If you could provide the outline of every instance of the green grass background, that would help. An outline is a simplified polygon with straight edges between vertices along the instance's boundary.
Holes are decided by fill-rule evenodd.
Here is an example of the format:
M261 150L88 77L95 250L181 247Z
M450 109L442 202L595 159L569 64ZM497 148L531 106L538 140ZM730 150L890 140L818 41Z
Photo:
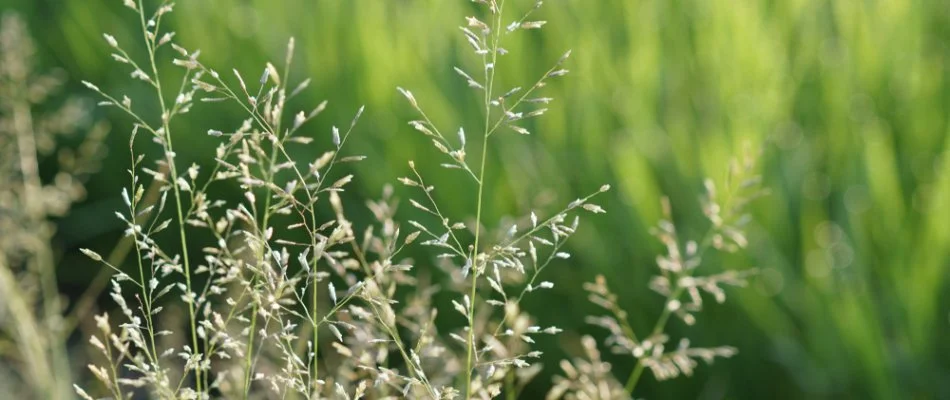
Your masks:
M661 297L646 289L661 247L647 232L659 217L659 197L671 196L680 230L695 238L707 228L698 206L704 176L723 182L729 158L740 155L743 143L763 148L762 173L772 195L755 203L750 250L741 256L713 257L704 269L759 267L763 271L750 288L731 291L727 304L710 306L693 328L673 322L672 333L691 337L694 346L734 344L741 355L701 369L695 378L663 382L645 379L637 396L653 398L800 398L913 399L950 398L950 303L947 294L950 265L950 71L950 2L919 0L550 0L536 18L550 21L543 30L509 37L498 74L505 87L530 84L567 49L573 49L569 76L547 87L546 94L556 98L549 113L529 126L536 134L493 138L488 175L491 191L487 222L533 205L541 192L563 204L608 182L615 188L601 201L610 214L588 218L570 247L575 257L549 270L557 289L527 305L543 325L555 324L569 331L561 340L541 343L555 357L575 351L577 333L597 332L582 321L594 308L587 305L579 283L604 273L639 329L649 329L659 312ZM451 70L456 64L475 71L477 63L456 29L475 8L465 0L186 0L177 5L171 23L181 44L202 50L202 60L222 71L237 67L254 80L266 59L281 60L287 37L296 36L299 61L292 74L315 79L300 109L329 98L330 108L309 133L329 139L329 124L344 125L360 105L368 107L350 149L370 157L356 168L358 189L352 199L378 195L382 185L408 173L407 160L415 159L437 185L450 214L473 215L474 203L454 171L439 170L432 147L406 124L413 114L394 87L409 87L443 130L480 126L479 100ZM37 41L42 66L63 68L72 79L70 91L91 96L77 81L86 79L111 92L143 96L146 89L111 60L101 33L109 32L134 49L139 37L135 17L116 0L4 0L3 8L23 12ZM109 250L121 227L110 215L120 205L119 190L126 182L128 120L106 109L96 113L113 121L111 151L103 172L89 184L90 198L60 222L62 289L75 296L95 273L95 267L75 254L78 246ZM201 104L177 129L180 160L205 159L216 143L203 132L237 125L239 110ZM610 356L621 380L633 367L630 358ZM532 388L540 391L550 379L544 375ZM507 0L524 9L528 0Z

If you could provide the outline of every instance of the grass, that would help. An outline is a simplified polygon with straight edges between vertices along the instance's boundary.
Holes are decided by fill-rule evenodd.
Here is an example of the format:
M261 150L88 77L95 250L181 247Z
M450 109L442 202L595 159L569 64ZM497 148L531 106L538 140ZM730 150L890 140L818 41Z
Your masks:
M125 317L114 334L107 313L98 317L100 334L91 341L107 361L105 366L89 366L96 377L117 399L140 388L159 398L251 397L268 390L279 396L379 397L396 390L409 397L448 398L515 398L537 373L522 373L544 354L531 348L537 335L555 335L563 331L556 326L542 327L521 306L526 295L554 288L553 282L537 280L552 261L572 257L561 246L578 230L578 212L605 213L591 198L609 190L609 184L544 219L534 211L512 223L503 219L491 239L482 211L491 187L486 170L492 135L530 134L531 121L544 115L552 98L538 96L549 82L567 75L568 50L528 88L496 82L495 73L509 51L502 47L509 34L540 29L547 22L531 18L543 5L538 2L509 24L505 18L505 2L483 1L487 21L471 16L461 32L480 62L481 80L457 66L453 70L482 97L483 118L479 163L471 166L467 160L465 126L459 128L456 142L446 137L409 90L398 88L422 119L409 122L412 127L431 139L436 151L449 157L443 168L460 170L473 186L475 220L446 216L439 206L455 197L439 197L412 160L408 165L414 176L399 179L403 185L422 192L421 200L410 200L411 206L439 220L433 224L408 220L415 231L401 238L398 223L385 214L376 219L389 228L379 237L369 228L360 245L340 197L353 175L327 180L336 164L363 160L363 156L338 156L363 112L361 107L346 130L331 127L332 149L307 165L290 156L289 146L313 144L305 125L325 108L325 102L310 112L296 112L289 127L283 127L289 100L306 88L308 79L288 94L287 85L296 42L289 41L283 76L272 63L266 63L256 91L235 68L236 87L173 40L176 33L162 30L162 19L174 9L167 3L150 12L141 1L125 4L138 15L147 57L144 69L114 36L104 35L116 61L154 90L157 105L152 116L134 107L131 97L109 95L91 82L84 85L104 98L100 105L117 108L135 121L129 143L134 160L130 168L131 186L121 194L128 212L119 214L135 244L139 276L128 276L119 266L103 263L115 271L111 295ZM638 364L624 390L630 396L645 365L660 379L691 374L695 358L729 357L736 352L731 348L690 348L685 340L674 353L664 353L663 329L672 312L689 322L702 305L699 289L723 298L719 284L743 285L743 277L730 272L696 279L690 276L706 248L744 247L747 242L737 221L741 205L719 204L711 182L705 210L714 224L697 253L695 242L687 245L687 263L679 259L679 243L669 221L660 225L670 254L653 288L669 297L652 335L639 344L625 320ZM196 101L233 103L248 113L245 122L235 132L209 128L209 136L227 139L215 150L210 177L200 181L202 165L196 162L180 175L172 128L175 117L190 112ZM401 275L416 267L393 257L421 236L421 244L443 252L436 257L446 274L451 305L467 321L460 331L443 336L434 330L440 305L432 298L444 290L426 288ZM159 71L158 52L164 45L177 53L170 63L184 70L174 102L168 102ZM179 346L162 344L160 338L176 331L157 322L165 306L187 308L187 327ZM145 154L136 154L136 135L143 130L162 151L154 169L145 166ZM354 361L323 369L333 361L321 352L320 331L324 327L334 335L336 352ZM212 185L231 181L245 191L244 201L233 203L216 198ZM148 174L163 194L157 205L143 205L140 173ZM188 237L198 230L210 230L202 261L192 260ZM171 250L157 236L167 227L176 226L180 248ZM317 206L326 197L336 218L319 223ZM375 361L369 362L353 340L377 344ZM325 280L331 309L321 314L320 286ZM438 367L455 352L461 374ZM123 282L130 282L138 307L128 305ZM368 246L371 241L390 244L373 255ZM168 192L172 193L171 219L163 215ZM105 262L96 251L81 249L93 261ZM303 231L304 242L280 232ZM693 300L680 308L679 297L688 292ZM425 303L432 308L419 310L401 305ZM347 284L342 300L333 282ZM161 299L172 292L180 296L178 303ZM77 394L92 399L86 390L76 385ZM740 189L757 184L752 180L736 184ZM414 319L420 314L428 317L422 324ZM176 363L165 358L175 355L183 360ZM420 324L427 327L407 338ZM300 266L289 265L295 255ZM750 160L742 170L751 173Z
M702 269L717 274L725 266L758 266L750 291L736 291L723 306L710 305L692 329L671 316L667 325L671 338L689 337L693 346L728 342L742 352L714 368L698 368L694 379L660 384L645 371L637 385L640 397L692 397L722 388L731 397L762 397L779 388L790 397L892 397L944 393L939 337L947 251L942 219L945 194L945 82L941 73L946 16L933 3L829 4L818 1L773 5L744 2L724 8L695 2L567 2L539 13L547 29L511 37L498 80L519 83L544 72L567 48L573 48L568 79L553 81L546 90L556 98L547 114L530 125L533 136L507 138L487 154L488 191L481 214L488 222L531 209L556 209L550 199L571 199L609 181L615 188L597 200L611 211L608 218L591 218L565 248L573 254L545 271L551 296L527 297L523 307L539 320L566 330L557 338L541 339L537 347L554 358L526 390L537 396L546 391L558 347L574 356L588 353L578 336L589 333L602 340L604 332L585 326L583 316L601 312L584 304L579 283L603 274L639 336L648 334L665 308L665 297L641 290L655 273L653 255L664 249L648 236L650 227L664 215L656 198L669 196L680 237L700 241L708 222L694 203L708 175L722 188L723 168L745 141L765 149L760 170L774 195L755 203L748 250L738 255L711 253ZM454 170L439 171L440 159L418 155L427 140L402 125L412 107L400 107L394 86L410 88L439 127L464 127L477 138L483 118L480 95L472 97L451 67L474 67L464 41L456 38L458 18L475 13L467 2L418 2L405 7L288 1L283 8L220 2L180 4L170 24L184 47L204 49L202 60L209 65L235 67L256 79L262 60L273 57L289 36L298 36L298 62L292 73L313 75L312 89L297 97L300 103L319 104L319 93L333 93L333 104L323 116L335 121L349 120L353 110L365 102L368 111L351 151L370 156L346 172L357 174L352 187L340 195L356 224L363 227L376 217L358 206L394 176L413 176L404 165L411 158L440 196L469 188ZM113 33L140 58L146 49L132 45L138 20L118 11L120 3L64 2L60 12L42 15L56 28L38 32L43 62L63 62L71 76L87 78L112 93L127 93L143 111L152 106L144 85L126 82L107 61L99 36L103 29ZM88 183L91 198L58 223L57 246L67 249L59 266L84 266L74 248L110 249L117 226L103 209L121 208L119 174L106 174ZM245 111L236 106L180 116L178 133L239 125ZM189 136L175 142L181 170L211 154L221 138ZM637 365L636 358L606 352L600 356L624 384ZM60 288L76 298L88 280L73 273L92 269L59 267ZM127 169L124 135L112 135L107 171ZM441 204L443 215L466 216L476 209L475 194ZM440 314L439 332L457 329L466 319L448 322L450 307ZM405 254L420 264L432 255L412 245ZM424 219L406 203L396 221ZM233 203L242 193L223 184L219 195ZM312 24L312 14L347 23ZM469 144L470 159L479 160L480 140ZM295 157L316 158L320 149L291 152ZM136 276L134 264L111 260L128 274ZM124 130L130 122L111 112L108 118ZM567 306L546 307L555 295ZM192 253L205 240L196 232ZM446 294L436 302L464 301ZM168 67L166 83L180 70ZM414 191L398 188L392 199ZM583 364L600 371L598 362ZM422 273L420 283L433 282Z

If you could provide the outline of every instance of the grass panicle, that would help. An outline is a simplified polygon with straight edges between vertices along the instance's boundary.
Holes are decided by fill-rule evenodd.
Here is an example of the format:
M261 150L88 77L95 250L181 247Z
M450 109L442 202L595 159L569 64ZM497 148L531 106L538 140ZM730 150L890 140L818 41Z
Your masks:
M446 128L430 118L423 100L404 88L397 88L417 116L409 125L430 140L444 167L459 172L462 190L443 194L424 169L411 160L400 183L414 217L402 218L396 188L385 186L379 199L364 202L372 221L359 225L352 220L355 194L345 192L354 178L347 165L365 159L347 146L364 112L361 106L345 124L316 127L327 101L305 108L297 103L311 80L291 83L296 42L289 40L283 63L266 63L256 72L205 65L198 51L181 47L166 21L175 4L166 1L151 10L141 0L124 3L139 22L142 36L134 40L103 35L114 59L147 94L138 99L84 82L108 106L130 118L128 185L120 194L125 207L116 213L134 250L132 264L84 248L82 252L112 274L109 293L119 312L96 315L96 333L89 340L101 360L88 366L99 386L75 388L79 396L146 396L169 399L248 398L342 398L516 399L543 368L539 338L559 335L563 330L535 317L523 306L526 298L555 289L545 275L547 268L572 261L567 241L578 232L583 218L607 212L595 201L611 187L605 184L555 210L519 210L520 217L490 221L491 200L500 183L492 181L493 153L511 135L544 134L535 119L543 117L552 98L543 93L548 83L568 76L569 50L524 86L505 82L495 73L506 64L506 44L512 35L545 28L541 0L518 12L506 9L505 0L475 0L478 15L465 18L460 38L473 56L453 69L477 99L483 118L479 124ZM639 339L602 279L587 287L593 299L614 314L591 320L609 329L608 347L634 355L637 367L626 388L613 377L591 336L581 339L585 357L561 364L567 377L557 379L549 398L616 398L631 392L645 367L662 379L693 372L697 360L732 356L734 348L694 348L684 339L674 351L666 351L666 320L675 315L688 324L702 307L703 291L721 302L723 286L744 284L747 273L694 274L706 249L734 250L746 246L740 204L750 200L730 184L723 199L709 183L705 209L714 227L701 243L681 243L671 222L661 222L656 233L668 250L650 287L667 299L654 331ZM243 122L232 126L194 127L180 117L191 112L213 113L217 106L244 114ZM190 163L178 158L175 145L198 134L218 143L213 153ZM466 213L449 213L465 197L474 206ZM238 188L243 195L237 199L222 195L229 188ZM409 258L407 250L428 255L420 260ZM736 179L752 171L752 165L743 165Z

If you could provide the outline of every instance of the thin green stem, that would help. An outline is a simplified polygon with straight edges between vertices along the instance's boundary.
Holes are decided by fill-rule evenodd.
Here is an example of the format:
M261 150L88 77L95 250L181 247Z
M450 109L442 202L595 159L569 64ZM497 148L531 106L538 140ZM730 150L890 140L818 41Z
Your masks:
M471 281L469 293L468 322L468 337L466 363L466 400L471 399L472 395L472 376L474 371L475 335L474 323L475 319L475 298L477 291L478 263L481 234L481 221L484 202L485 172L488 150L488 141L491 130L491 101L493 90L497 58L497 50L499 41L504 0L502 0L494 11L496 14L490 32L492 44L489 48L491 59L490 69L486 56L483 56L483 61L485 73L485 94L484 98L485 116L481 158L478 179L478 189L475 224L475 234L472 252L469 262L471 266Z
M682 295L684 288L680 286L665 300L663 310L654 327L649 337L655 336L661 333L664 329L673 311L665 305L671 301L678 298ZM637 362L634 369L628 379L625 385L625 390L628 394L632 394L644 370L645 366L641 358ZM632 331L630 333L632 336Z
M252 308L251 324L250 326L248 344L246 354L246 361L244 383L244 398L247 399L249 395L251 382L252 370L252 366L253 344L256 327L258 308L257 302L256 304L255 302Z
M627 381L625 385L625 390L628 394L632 394L635 387L643 373L645 366L642 362L638 361L635 367Z
M315 231L311 236L311 248L314 253L311 264L313 269L312 274L313 275L312 282L313 287L312 300L312 310L313 316L312 320L313 360L313 370L311 374L311 378L317 398L319 398L319 394L317 386L319 370L319 332L318 311L318 278L317 270L319 258L316 253L317 243ZM311 220L312 229L316 230L316 218L313 201L311 199L309 208ZM331 314L335 310L331 310L324 318L326 320ZM342 303L338 306L342 307Z
M467 347L466 370L466 399L471 399L471 383L473 371L473 357L475 344L474 325L474 300L476 293L477 285L478 267L477 263L481 226L481 217L483 205L483 200L485 169L487 154L488 137L487 132L487 122L490 111L486 113L486 132L483 138L483 148L480 165L478 192L475 223L475 235L473 248L469 263L471 263L471 270L470 299L468 313L468 325L469 331ZM486 99L491 95L486 94ZM486 93L490 92L490 87Z
M131 230L133 238L133 244L136 254L136 258L139 274L139 280L145 317L152 354L151 358L158 360L158 353L155 341L154 328L152 317L152 303L149 291L150 286L145 274L145 270L140 247L138 245L138 232L136 228L137 224L136 206L137 202L133 194L129 207L132 225ZM132 178L131 187L134 194L136 190L136 181L134 173L136 166L134 155L131 167ZM132 151L130 142L130 151Z
M155 58L155 41L149 37L144 8L142 0L138 0L138 5L140 21L143 37L145 41L152 71L154 85L161 109L161 117L162 125L165 135L166 155L172 177L171 181L176 205L177 219L182 250L182 256L184 272L188 300L189 321L191 333L192 354L198 357L199 353L194 301L198 299L190 298L192 294L190 259L188 252L187 239L180 188L177 179L178 175L174 157L174 148L172 142L172 136L169 125L169 117ZM202 393L202 386L200 363L195 372L197 392Z
M271 152L266 169L261 169L266 182L273 182L276 174L274 168L279 151L289 158L283 150L282 143L277 134L280 129L280 117L275 117L275 126L270 126L258 113L257 103L251 108L246 107L243 102L238 99L231 89L224 85L237 103L241 105L252 117L256 119L263 129L268 130L275 139L272 145ZM244 393L246 399L249 395L253 364L252 360L254 333L259 305L255 302L252 307L252 320L247 349L247 363L245 371L245 388ZM271 215L272 193L271 186L265 186L265 201L262 213L261 224L258 233L262 235L265 246L262 246L262 254L257 255L259 260L264 257L263 252L267 246L266 233L268 229ZM285 68L284 83L280 86L280 90L285 90L288 77L290 59L288 57L288 64ZM256 98L260 98L267 83L264 82L259 89ZM250 285L255 285L253 277Z
M506 400L515 400L517 395L515 388L515 374L514 370L510 370L506 373L505 380L505 386Z

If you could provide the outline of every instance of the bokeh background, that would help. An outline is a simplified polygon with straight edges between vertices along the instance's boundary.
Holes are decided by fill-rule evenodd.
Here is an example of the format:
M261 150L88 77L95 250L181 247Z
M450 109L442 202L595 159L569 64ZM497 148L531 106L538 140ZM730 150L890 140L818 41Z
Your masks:
M543 30L511 37L498 71L506 86L530 84L569 48L571 75L548 86L546 94L557 99L527 138L515 135L493 142L488 178L493 187L486 222L549 200L562 204L610 182L614 188L601 202L610 213L588 219L569 247L575 256L548 271L557 289L525 306L545 325L554 324L568 331L560 340L540 343L553 359L571 353L578 334L599 332L584 323L584 316L597 310L587 304L579 283L605 274L638 329L649 329L662 306L660 297L646 288L661 249L648 230L660 217L659 197L670 196L680 231L695 238L707 229L699 204L703 178L724 179L729 159L740 155L744 142L763 149L760 172L773 194L754 203L750 250L739 256L713 257L704 269L759 267L761 272L748 289L731 290L729 302L707 308L693 328L671 323L674 335L688 335L696 346L727 344L740 348L739 356L700 369L695 377L659 383L646 377L637 394L648 398L834 398L913 399L950 398L950 299L947 292L950 258L950 3L938 0L550 0L536 18L550 21ZM474 69L476 64L457 28L474 7L463 0L183 0L170 19L180 44L201 49L204 62L220 70L238 69L255 78L267 59L281 60L287 37L296 36L299 62L293 70L295 79L314 78L299 107L330 99L330 106L311 134L328 136L330 123L345 124L361 104L368 107L350 149L370 157L356 168L354 199L379 196L382 186L407 173L407 160L416 160L436 184L464 194L453 171L440 170L430 145L406 124L413 114L394 88L410 88L436 122L450 131L459 125L479 126L479 101L451 69L457 65ZM113 93L141 94L145 89L112 61L101 34L107 31L127 43L138 37L137 20L118 0L2 0L2 10L22 13L37 41L40 66L65 70L72 94L93 97L78 81L86 79ZM102 171L88 183L88 198L57 223L60 289L75 300L100 271L76 251L83 246L107 253L119 239L121 226L111 212L121 207L120 190L127 182L129 120L101 108L94 117L111 121L110 152ZM204 131L238 124L239 110L202 104L177 131L181 162L207 158L216 143ZM453 215L473 214L471 195L445 202ZM633 366L630 358L610 356L618 377L625 378ZM543 374L531 388L541 394L551 377ZM552 361L545 373L557 372Z

